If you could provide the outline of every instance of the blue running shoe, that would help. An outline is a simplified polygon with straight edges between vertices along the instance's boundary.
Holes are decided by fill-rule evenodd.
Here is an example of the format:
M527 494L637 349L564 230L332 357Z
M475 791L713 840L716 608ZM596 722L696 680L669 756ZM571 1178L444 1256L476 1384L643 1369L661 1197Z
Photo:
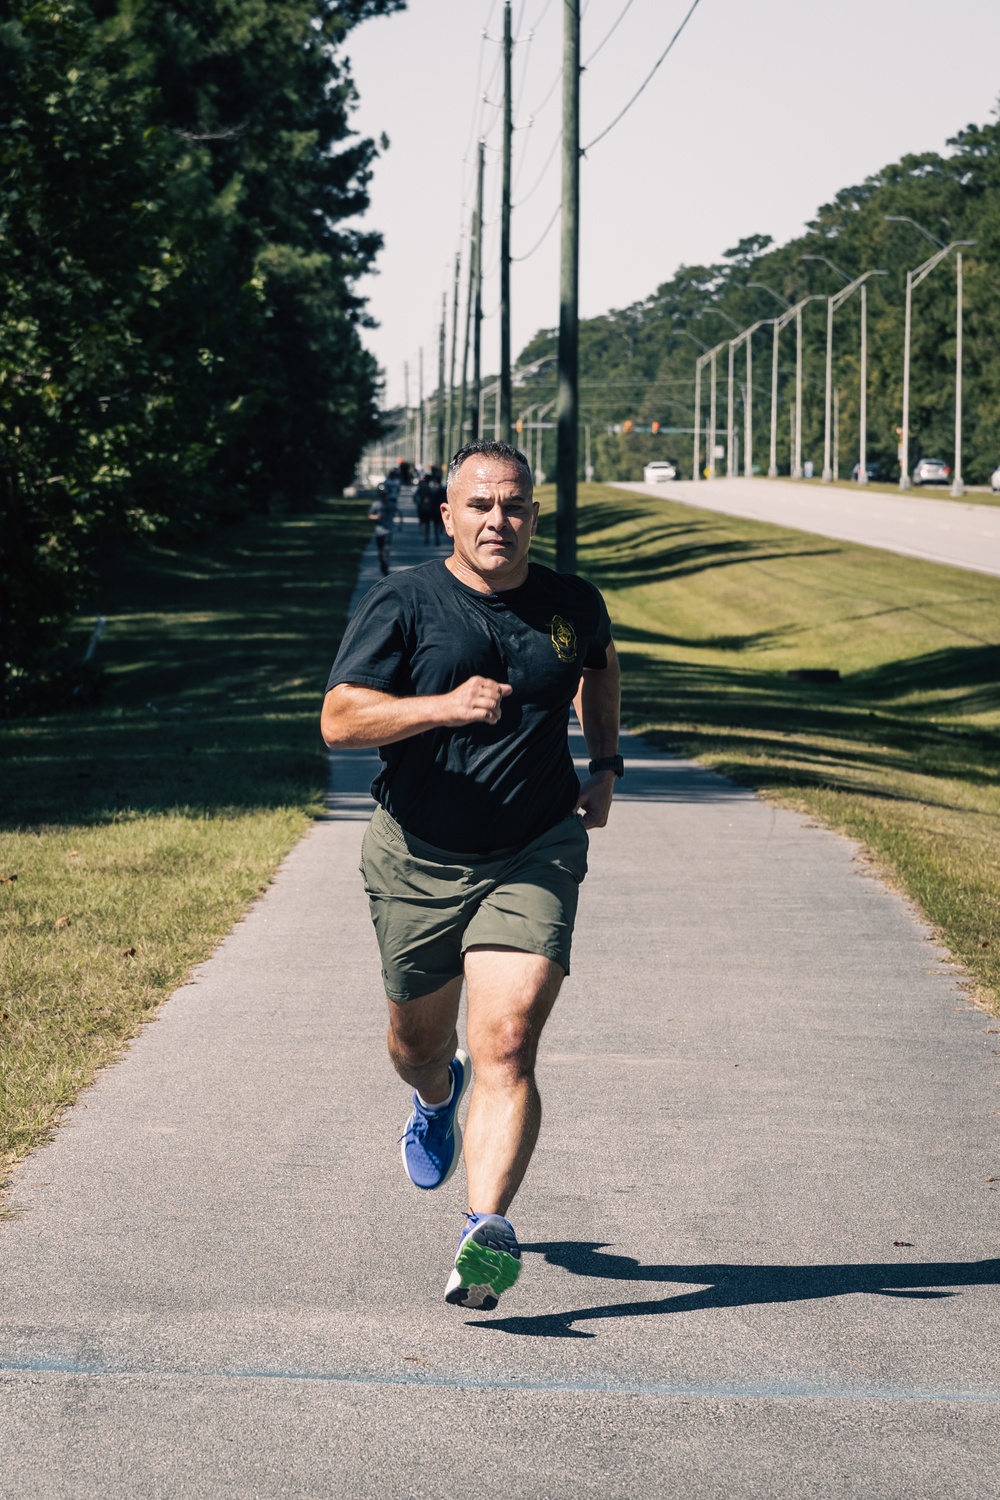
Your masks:
M499 1215L467 1214L468 1222L461 1237L454 1267L446 1286L445 1303L464 1306L474 1310L489 1311L497 1306L500 1295L514 1285L521 1271L521 1253L513 1227L507 1219Z
M408 1177L416 1187L427 1190L435 1189L445 1184L451 1177L461 1156L462 1136L457 1117L458 1109L470 1083L472 1072L468 1055L459 1049L450 1065L453 1083L451 1101L440 1109L428 1110L413 1092L413 1111L400 1141L403 1164Z

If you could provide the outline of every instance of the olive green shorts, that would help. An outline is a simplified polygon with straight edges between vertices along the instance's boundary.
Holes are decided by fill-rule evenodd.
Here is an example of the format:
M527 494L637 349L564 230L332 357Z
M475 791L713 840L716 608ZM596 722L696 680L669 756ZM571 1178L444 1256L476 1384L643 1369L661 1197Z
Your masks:
M579 818L573 814L524 847L480 859L441 850L410 835L381 806L376 809L363 840L361 868L381 954L386 995L393 1001L403 1002L429 994L463 974L464 951L475 945L501 946L547 957L569 972L570 951L580 885L586 875L589 838Z

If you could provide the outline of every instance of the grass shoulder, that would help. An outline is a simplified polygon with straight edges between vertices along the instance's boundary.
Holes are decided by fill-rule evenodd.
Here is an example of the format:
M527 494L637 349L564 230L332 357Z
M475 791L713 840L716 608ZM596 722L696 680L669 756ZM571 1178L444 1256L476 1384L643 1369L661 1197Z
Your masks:
M623 668L623 714L629 726L857 839L895 885L914 901L968 971L978 999L995 1008L1000 990L1000 579L594 485L580 491L579 568L608 598ZM544 490L539 559L551 558L554 496ZM837 669L839 681L808 683L787 674L809 668Z
M1000 495L986 486L967 487L963 495L955 496L948 485L915 485L905 492L900 489L898 482L882 481L871 481L865 486L860 486L856 481L848 479L831 480L827 485L819 478L815 477L811 480L793 480L787 475L776 476L776 481L798 488L835 488L858 493L884 494L920 500L925 499L942 500L959 504L971 504L989 506L1000 506Z
M106 673L100 706L0 725L5 784L0 839L0 1177L50 1133L59 1113L122 1047L166 995L210 952L272 878L281 861L321 809L326 767L317 727L324 679L343 630L360 552L369 531L363 501L332 500L312 514L245 521L205 539L197 552L162 545L113 560L101 582L97 605L108 621L100 648Z

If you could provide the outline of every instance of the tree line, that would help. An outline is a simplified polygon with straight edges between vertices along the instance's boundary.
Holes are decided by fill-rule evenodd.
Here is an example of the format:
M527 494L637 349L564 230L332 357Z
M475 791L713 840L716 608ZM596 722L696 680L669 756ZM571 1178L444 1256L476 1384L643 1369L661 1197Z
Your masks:
M828 295L844 284L826 266L801 257L823 254L852 278L873 267L890 273L868 281L868 456L887 480L898 476L897 447L902 401L905 274L935 252L933 245L909 225L888 222L887 216L911 217L942 241L975 240L975 247L964 252L964 475L969 483L984 483L1000 457L1000 119L983 126L971 125L947 143L948 151L906 156L822 206L804 234L779 247L765 234L746 237L716 265L682 266L647 299L580 323L581 416L593 426L592 456L597 479L640 478L643 461L669 455L690 475L693 441L687 434L609 433L606 428L630 421L637 427L692 427L695 365L700 345L711 347L758 320L780 314L781 306L760 284L792 303L811 293ZM911 463L923 454L953 460L956 321L955 260L948 258L913 293L910 435ZM839 396L839 467L845 478L859 455L859 306L857 294L835 314L834 380ZM804 456L822 467L826 338L826 306L819 300L804 310ZM771 328L766 325L755 335L752 415L754 447L766 470L770 422ZM526 347L517 363L539 366L514 393L518 409L541 397L551 385L557 331L542 329ZM778 438L778 472L790 472L790 405L794 391L795 326L781 333L781 375ZM718 362L720 427L725 428L727 354L722 350ZM707 368L702 386L702 431L708 418ZM737 382L744 381L745 357L741 349L736 358ZM744 422L742 392L738 385L737 424Z
M10 715L60 700L75 671L66 649L67 624L88 594L95 554L121 535L197 534L222 516L313 504L321 494L350 479L360 448L378 432L378 367L359 339L366 314L354 286L380 248L380 236L346 224L363 211L376 143L350 131L355 90L342 44L359 21L400 8L404 0L8 0L0 30L0 664L0 712Z

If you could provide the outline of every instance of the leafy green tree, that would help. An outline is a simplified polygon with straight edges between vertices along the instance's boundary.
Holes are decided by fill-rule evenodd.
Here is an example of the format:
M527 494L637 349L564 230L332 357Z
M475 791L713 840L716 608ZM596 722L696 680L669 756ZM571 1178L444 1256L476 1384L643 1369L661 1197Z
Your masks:
M0 451L0 712L20 712L64 695L74 676L64 645L67 622L87 590L93 553L110 534L182 527L195 533L219 514L308 503L349 476L360 449L378 430L376 366L358 336L366 315L353 286L378 251L380 236L344 226L364 209L375 143L351 134L350 113L355 95L342 43L359 20L398 8L403 0L89 0L9 0L0 39Z
M887 222L887 216L910 216L941 240L975 239L976 247L965 252L964 329L964 472L971 482L984 482L1000 458L1000 358L995 311L1000 283L1000 120L983 126L971 125L948 143L948 151L907 156L821 207L803 235L778 248L764 235L746 236L715 265L681 267L646 300L581 324L581 408L593 431L593 456L598 478L637 478L651 455L675 457L690 474L695 362L700 352L782 309L765 287L792 303L809 294L826 297L844 283L833 271L803 256L824 255L851 278L872 267L890 273L868 283L868 456L887 478L898 477L897 430L901 421L905 272L933 254L933 246L911 226ZM948 259L915 291L911 375L910 454L953 458L956 318L954 262ZM856 293L834 318L834 381L839 397L839 466L845 476L857 460L859 436L859 301ZM823 451L826 315L819 300L804 309L804 456L821 467ZM771 329L767 324L755 335L752 412L755 462L766 468L770 429ZM790 471L795 329L781 333L777 460L780 473ZM525 366L555 355L555 331L537 334L520 357ZM736 357L736 421L742 452L745 441L745 354ZM526 378L525 406L550 390L551 365ZM724 348L718 358L718 422L724 430L728 357ZM703 372L701 429L708 418L708 369ZM655 421L662 425L658 438L638 431ZM608 431L628 421L635 425L631 434Z

